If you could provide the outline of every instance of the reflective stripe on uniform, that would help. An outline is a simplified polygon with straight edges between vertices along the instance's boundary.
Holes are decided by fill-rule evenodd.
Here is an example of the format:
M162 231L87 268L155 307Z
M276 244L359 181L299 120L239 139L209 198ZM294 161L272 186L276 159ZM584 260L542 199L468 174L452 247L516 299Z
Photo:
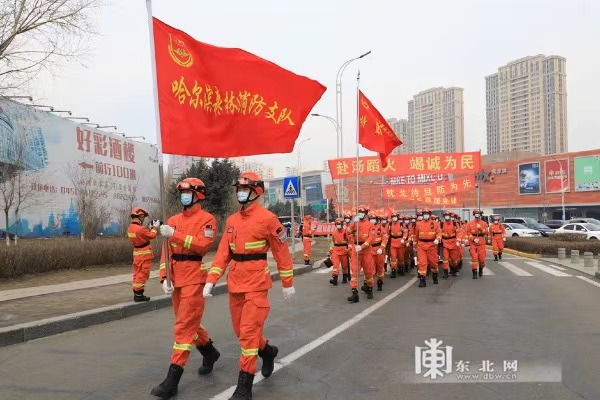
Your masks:
M159 269L166 269L166 263L162 263L159 265Z
M216 274L221 275L223 272L222 268L216 267L215 268L214 266L210 268L209 273L210 274Z
M250 242L246 242L244 246L246 250L253 249L257 249L266 246L266 240L259 240L261 241Z
M189 249L191 248L192 242L193 240L193 236L189 235L187 235L184 242L184 248Z
M191 350L193 346L192 344L179 344L175 342L173 346L174 351L175 350L184 351L191 351Z
M133 286L135 288L143 287L146 285L143 283L133 283L132 287Z
M136 233L127 233L128 238L136 238Z
M209 269L208 265L203 263L204 264L201 264L200 270L208 271Z
M246 356L250 357L254 356L258 356L258 348L254 348L248 349L241 348L241 350L242 356Z
M235 243L229 243L229 246L232 251L235 251L236 247Z
M134 256L139 255L143 255L152 254L152 250L145 250L141 251L134 251L133 254Z
M289 269L291 270L288 270L280 271L280 277L284 278L285 277L292 277L293 275L293 270Z

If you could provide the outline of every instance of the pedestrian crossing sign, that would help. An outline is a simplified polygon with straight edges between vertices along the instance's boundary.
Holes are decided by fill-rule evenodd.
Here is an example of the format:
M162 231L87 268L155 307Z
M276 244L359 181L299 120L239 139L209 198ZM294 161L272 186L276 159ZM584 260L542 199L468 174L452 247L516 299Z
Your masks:
M285 177L283 181L284 198L289 199L298 198L300 197L299 192L299 177Z

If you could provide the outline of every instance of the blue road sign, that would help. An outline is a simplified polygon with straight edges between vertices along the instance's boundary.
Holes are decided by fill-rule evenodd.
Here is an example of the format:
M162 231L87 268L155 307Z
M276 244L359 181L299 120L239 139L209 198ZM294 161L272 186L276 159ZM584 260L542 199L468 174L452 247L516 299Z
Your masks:
M300 197L299 190L299 181L298 177L285 177L283 181L284 198L289 199L298 198Z

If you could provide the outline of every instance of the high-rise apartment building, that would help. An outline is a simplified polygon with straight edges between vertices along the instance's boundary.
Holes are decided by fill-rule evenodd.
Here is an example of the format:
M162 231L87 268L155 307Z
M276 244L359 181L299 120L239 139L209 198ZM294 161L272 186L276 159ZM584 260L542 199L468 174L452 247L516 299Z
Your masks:
M515 151L528 151L544 155L568 152L567 124L566 59L559 56L536 55L519 59L498 68L498 72L486 77L487 154Z
M412 143L411 153L444 152L464 152L464 121L463 98L463 89L455 87L448 88L438 87L423 91L414 96L412 100L408 102L408 137Z
M236 157L230 159L233 164L236 165L241 172L254 172L258 174L263 180L268 179L274 178L274 167L268 166L261 162L255 161L250 161L243 157Z
M409 136L409 124L408 119L401 119L391 118L386 120L392 129L403 143L401 146L399 146L392 151L391 155L400 154L413 153L413 140Z

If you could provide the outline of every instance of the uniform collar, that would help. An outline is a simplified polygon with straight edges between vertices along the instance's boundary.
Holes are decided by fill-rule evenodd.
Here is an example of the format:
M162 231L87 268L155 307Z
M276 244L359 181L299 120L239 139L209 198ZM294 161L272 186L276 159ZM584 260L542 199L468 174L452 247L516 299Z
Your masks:
M188 208L183 210L183 215L187 217L195 214L202 209L200 203L197 203Z
M254 201L247 205L243 205L240 211L241 214L245 216L250 215L257 209L261 207L260 206L257 201Z
M134 220L136 221L132 221L131 224L140 225L141 227L142 223L138 220Z

